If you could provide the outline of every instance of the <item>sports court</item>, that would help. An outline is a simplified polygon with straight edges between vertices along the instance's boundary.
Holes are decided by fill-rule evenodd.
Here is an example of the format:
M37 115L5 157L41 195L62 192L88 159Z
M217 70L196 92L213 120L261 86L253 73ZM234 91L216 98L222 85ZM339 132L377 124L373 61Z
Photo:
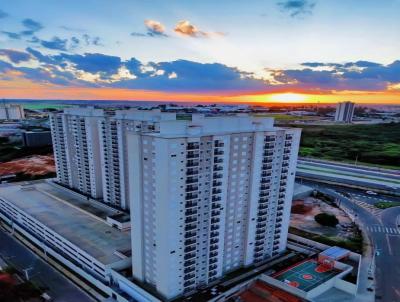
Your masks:
M300 289L306 292L320 285L340 273L340 271L331 267L325 265L317 262L317 261L312 259L308 259L293 266L274 275L274 278L289 285Z

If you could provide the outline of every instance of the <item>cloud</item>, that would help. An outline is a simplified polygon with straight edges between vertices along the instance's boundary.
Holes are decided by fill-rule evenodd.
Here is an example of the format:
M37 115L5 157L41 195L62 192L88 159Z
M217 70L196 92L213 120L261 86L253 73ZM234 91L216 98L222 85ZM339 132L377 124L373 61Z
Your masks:
M1 31L1 33L7 36L8 38L17 40L21 39L21 35L18 33L5 31Z
M183 20L178 22L174 29L175 32L183 36L194 37L194 38L203 37L204 37L222 36L226 34L219 32L206 32L199 29L199 28L192 24L187 20Z
M67 44L68 40L66 39L62 39L58 37L54 37L50 40L40 40L40 44L44 47L49 49L56 50L66 51L67 49Z
M24 51L5 49L0 49L0 70L4 73L20 74L20 77L36 82L57 84L66 86L97 87L150 90L151 91L209 93L218 92L241 93L268 93L280 91L298 90L311 93L316 92L332 93L338 91L386 91L400 85L400 60L386 65L368 61L358 61L342 63L306 62L298 69L284 69L268 70L271 76L263 79L250 72L246 72L237 68L218 63L202 63L186 60L144 63L135 58L124 60L117 56L112 56L99 53L69 54L64 52L56 55L44 54L34 48L28 48ZM21 67L16 64L30 59L35 67Z
M4 56L6 57L12 62L17 64L21 62L30 60L31 59L31 55L28 53L21 51L9 49L0 49L0 56Z
M72 63L76 69L86 72L95 74L96 73L100 73L104 76L110 76L118 72L118 71L121 66L121 58L116 56L111 56L98 53L85 53L84 55L74 54L61 54L57 56L53 57L59 62Z
M93 37L88 34L83 34L82 37L83 41L84 41L86 46L94 45L97 46L102 46L101 40L100 37L97 36Z
M148 19L148 20L143 21L146 28L146 32L145 33L139 32L133 32L132 31L131 36L138 37L168 37L165 26L160 22L158 21Z
M32 19L28 18L22 21L22 25L27 29L23 31L22 30L20 34L25 35L32 35L38 31L42 29L43 29L43 25L40 23Z
M316 4L316 3L310 0L287 0L279 2L278 1L278 6L280 6L281 10L289 13L291 17L295 17L303 15L312 14L312 12Z
M0 19L1 19L5 18L9 16L9 14L4 11L0 9Z
M153 20L145 20L144 23L147 29L147 34L151 36L166 36L165 31L165 26L161 23L157 21Z

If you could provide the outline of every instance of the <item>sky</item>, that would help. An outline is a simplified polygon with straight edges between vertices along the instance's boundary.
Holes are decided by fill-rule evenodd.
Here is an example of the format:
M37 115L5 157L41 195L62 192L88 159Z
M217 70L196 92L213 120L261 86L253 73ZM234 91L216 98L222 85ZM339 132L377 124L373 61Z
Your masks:
M287 103L296 102L329 103L346 100L364 103L381 104L385 103L400 104L400 0L292 0L236 1L128 0L68 0L14 0L0 2L0 98L133 100L217 102Z

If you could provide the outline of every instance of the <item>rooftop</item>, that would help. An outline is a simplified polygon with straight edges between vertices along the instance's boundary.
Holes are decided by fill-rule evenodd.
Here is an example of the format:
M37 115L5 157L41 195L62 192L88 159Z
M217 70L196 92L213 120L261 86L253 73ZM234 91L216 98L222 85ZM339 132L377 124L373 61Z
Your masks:
M96 216L69 202L68 200L73 200L77 203L77 199L73 194L52 185L44 181L39 181L35 182L30 182L28 186L23 183L0 185L0 197L12 203L17 207L43 224L105 265L111 264L122 259L114 252L118 251L125 252L131 248L130 243L130 232L121 232L107 225L104 220Z

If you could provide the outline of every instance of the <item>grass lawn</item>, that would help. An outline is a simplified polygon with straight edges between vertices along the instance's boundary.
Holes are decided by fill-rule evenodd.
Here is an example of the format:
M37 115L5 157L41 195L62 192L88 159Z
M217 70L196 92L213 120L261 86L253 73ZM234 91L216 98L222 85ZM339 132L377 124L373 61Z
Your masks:
M328 245L333 246L338 246L352 251L357 253L362 254L363 248L363 239L361 233L355 236L351 239L344 239L336 237L331 237L317 234L298 229L299 228L291 227L289 229L289 233L296 235L318 242Z
M270 114L266 113L268 114L255 114L255 116L260 117L272 117L276 119L274 120L281 121L287 121L304 120L310 120L314 118L311 116L297 116L285 114Z
M392 123L388 124L368 125L340 125L318 126L309 126L305 125L300 127L303 129L302 134L300 150L300 156L354 163L356 159L361 164L381 166L387 168L400 169L400 123Z
M375 203L374 206L380 209L385 209L393 207L400 206L400 202L377 202L379 203Z

